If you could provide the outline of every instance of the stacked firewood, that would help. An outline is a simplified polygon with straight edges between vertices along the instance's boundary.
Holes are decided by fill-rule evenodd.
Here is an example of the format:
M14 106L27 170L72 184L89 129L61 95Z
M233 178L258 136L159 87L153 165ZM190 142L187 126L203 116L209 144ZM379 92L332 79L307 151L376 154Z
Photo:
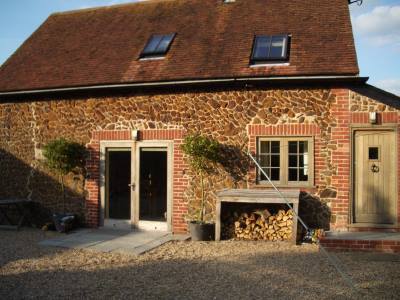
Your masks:
M226 232L223 234L233 236L233 238L240 240L258 240L281 241L292 239L293 217L293 210L288 210L286 211L282 209L273 215L266 209L262 210L258 210L250 213L246 212L241 213L234 222L234 226L228 227L227 230L231 227L230 232Z

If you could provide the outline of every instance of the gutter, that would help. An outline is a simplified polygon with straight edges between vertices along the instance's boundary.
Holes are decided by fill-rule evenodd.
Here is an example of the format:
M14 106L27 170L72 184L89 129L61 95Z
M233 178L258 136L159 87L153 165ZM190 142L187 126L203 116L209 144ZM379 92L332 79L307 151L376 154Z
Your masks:
M246 83L285 83L289 82L294 83L322 82L327 83L333 83L337 82L346 83L365 83L370 77L348 76L298 76L294 77L254 77L210 79L171 81L150 82L119 84L96 85L90 86L83 86L59 88L28 90L4 92L0 92L0 96L25 95L60 92L81 91L113 89L136 88L156 87L179 86L199 85L206 84L223 84Z

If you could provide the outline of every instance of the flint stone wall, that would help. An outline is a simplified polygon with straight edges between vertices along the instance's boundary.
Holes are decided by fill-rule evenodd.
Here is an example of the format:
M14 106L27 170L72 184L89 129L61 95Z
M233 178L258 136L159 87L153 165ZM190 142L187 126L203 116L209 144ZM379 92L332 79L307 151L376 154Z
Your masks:
M249 148L248 126L256 124L276 125L281 124L316 124L320 129L321 146L319 155L324 158L322 162L314 167L318 169L313 188L307 190L320 198L323 203L332 208L331 221L332 226L340 219L343 225L347 219L346 210L336 210L335 206L341 186L336 186L331 177L341 175L349 177L348 173L339 174L338 161L334 160L335 152L343 150L343 141L336 140L332 135L333 131L344 124L341 120L349 117L338 116L338 111L346 112L369 111L372 106L384 111L393 109L386 107L382 107L371 99L365 99L346 90L340 90L341 95L340 106L338 102L338 94L335 90L310 88L306 89L238 90L221 91L168 93L136 95L132 94L98 97L84 97L49 99L38 98L27 102L22 98L17 101L0 104L0 198L28 198L39 202L52 211L59 211L62 205L60 192L57 178L47 170L40 161L40 155L43 145L52 139L63 137L88 145L93 131L110 130L183 129L187 134L199 133L212 137L224 145L225 163L217 167L214 173L206 180L207 208L208 218L213 220L215 208L215 191L225 188L244 188L254 186L253 170L243 153ZM67 180L67 210L80 214L85 219L85 204L84 175L70 175ZM190 179L184 195L189 207L189 217L197 212L201 192L198 178L188 168L185 172ZM323 218L327 215L325 210Z

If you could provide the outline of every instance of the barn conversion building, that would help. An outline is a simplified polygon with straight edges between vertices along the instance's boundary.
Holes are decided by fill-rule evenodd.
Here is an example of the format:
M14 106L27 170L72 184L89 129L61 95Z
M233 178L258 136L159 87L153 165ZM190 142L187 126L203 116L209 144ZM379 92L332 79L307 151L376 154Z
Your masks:
M187 221L200 194L199 181L189 167L180 147L186 135L196 133L211 137L220 143L226 159L206 181L207 218L214 220L216 191L227 188L267 189L271 187L242 153L250 151L258 157L262 167L280 189L297 188L313 195L329 208L329 226L331 230L399 230L400 211L399 184L399 98L369 85L359 73L347 0L235 0L152 0L142 2L52 14L0 68L0 198L28 198L55 212L61 207L57 179L40 162L43 145L54 138L62 137L83 143L89 151L85 175L70 175L67 179L67 210L80 214L86 225L94 227L125 223L141 227L154 226L178 233L187 231Z

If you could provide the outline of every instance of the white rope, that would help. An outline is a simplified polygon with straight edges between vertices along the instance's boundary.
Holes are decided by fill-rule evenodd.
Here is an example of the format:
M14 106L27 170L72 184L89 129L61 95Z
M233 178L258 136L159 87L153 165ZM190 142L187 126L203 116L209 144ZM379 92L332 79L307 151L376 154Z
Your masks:
M337 271L350 288L356 293L362 293L356 286L350 276L345 273L342 269L340 261L336 257L336 262L331 254L329 254L327 250L320 244L318 239L318 244L323 253L331 264ZM257 161L249 151L248 155L252 160L260 171L267 179L274 189L285 202L288 207L293 211L293 213L298 220L307 232L307 233L311 232L309 228L298 214L293 208L291 204L282 193L274 184L266 173L262 168Z

